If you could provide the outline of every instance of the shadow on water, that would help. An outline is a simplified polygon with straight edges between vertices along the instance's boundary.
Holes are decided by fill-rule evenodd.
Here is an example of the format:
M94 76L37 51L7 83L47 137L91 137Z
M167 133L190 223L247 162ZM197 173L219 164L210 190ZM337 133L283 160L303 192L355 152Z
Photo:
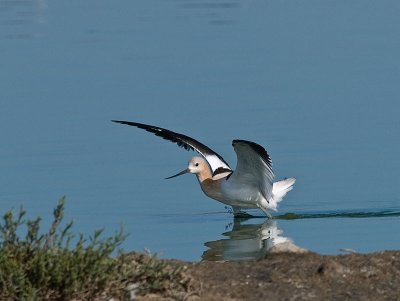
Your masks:
M278 244L290 241L287 237L282 236L282 231L277 226L277 222L273 220L265 220L263 223L251 224L244 223L250 219L244 218L235 218L231 230L221 234L227 238L224 238L219 240L206 242L204 245L209 248L203 253L202 258L203 260L212 261L228 261L251 260L255 260L263 258L272 247ZM228 227L232 225L231 223Z
M400 210L380 210L378 211L343 211L321 212L299 213L293 213L289 212L282 214L273 216L273 219L282 220L310 219L331 218L358 218L391 217L396 217L400 216ZM248 218L263 219L266 217L263 215L255 215L244 213L245 215L238 218Z
M322 213L324 212L318 213L287 213L279 215L274 216L274 219L288 220L301 219L325 218L362 218L385 217L393 217L400 216L400 210L383 210L381 211L357 212L332 212Z

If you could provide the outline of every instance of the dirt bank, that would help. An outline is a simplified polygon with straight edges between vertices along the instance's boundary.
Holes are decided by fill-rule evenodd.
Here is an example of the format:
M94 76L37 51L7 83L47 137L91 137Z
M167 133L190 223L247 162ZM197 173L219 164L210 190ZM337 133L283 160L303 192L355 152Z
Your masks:
M190 286L189 293L180 295L181 299L218 301L239 300L333 300L400 300L400 251L386 251L381 253L363 254L354 254L334 256L324 256L313 253L284 253L268 254L264 260L249 262L208 262L192 263L177 261L169 261L184 268L184 272L190 279ZM163 296L145 296L139 300L167 300Z

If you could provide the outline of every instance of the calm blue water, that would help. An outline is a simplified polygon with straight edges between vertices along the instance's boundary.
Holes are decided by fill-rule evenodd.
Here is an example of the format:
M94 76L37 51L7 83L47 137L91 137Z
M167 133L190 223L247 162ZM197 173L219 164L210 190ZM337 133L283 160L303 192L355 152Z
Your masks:
M263 218L235 222L224 206L203 196L194 175L167 181L162 178L184 169L192 154L138 129L111 123L110 119L125 119L158 125L195 137L220 153L234 167L236 158L230 140L237 138L258 142L268 148L278 178L294 176L298 179L295 188L282 202L279 213L399 212L400 94L400 4L393 0L314 1L166 0L105 1L101 0L44 0L0 1L0 212L24 205L30 217L42 216L48 225L54 207L61 196L67 195L67 220L75 219L75 230L90 234L96 229L105 227L110 234L122 224L130 235L124 246L127 250L149 249L162 255L186 260L257 258L265 249L265 237L259 234L270 227L282 237L290 237L297 245L325 254L337 254L343 247L365 252L400 248L400 219L399 215L360 218L342 217L276 220L274 225L266 224Z

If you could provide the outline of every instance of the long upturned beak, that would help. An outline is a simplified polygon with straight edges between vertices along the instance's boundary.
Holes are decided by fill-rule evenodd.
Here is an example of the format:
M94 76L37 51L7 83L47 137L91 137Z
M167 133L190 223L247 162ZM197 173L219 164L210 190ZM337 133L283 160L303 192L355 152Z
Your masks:
M172 176L166 178L164 179L169 179L182 175L190 172L189 169L186 169Z

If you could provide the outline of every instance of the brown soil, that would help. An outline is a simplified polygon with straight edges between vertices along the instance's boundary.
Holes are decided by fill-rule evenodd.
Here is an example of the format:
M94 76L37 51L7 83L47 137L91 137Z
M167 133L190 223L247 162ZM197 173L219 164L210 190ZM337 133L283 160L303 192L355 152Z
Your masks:
M185 273L191 280L191 294L181 295L182 299L215 301L252 300L346 300L400 300L400 251L386 251L381 253L363 254L354 254L334 256L324 256L313 253L286 253L268 254L266 258L260 261L244 262L210 262L190 263L178 261L169 261L175 264L185 267ZM139 300L166 300L159 296L145 296Z

